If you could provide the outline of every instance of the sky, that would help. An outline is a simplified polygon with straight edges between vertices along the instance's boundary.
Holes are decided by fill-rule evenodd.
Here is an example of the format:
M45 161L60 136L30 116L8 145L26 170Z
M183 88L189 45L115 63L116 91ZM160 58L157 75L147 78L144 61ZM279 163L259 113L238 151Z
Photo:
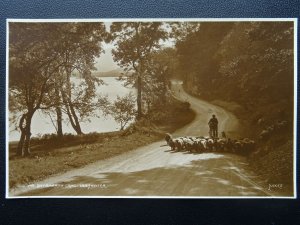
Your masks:
M96 58L95 62L95 66L99 72L104 72L113 70L119 68L117 64L113 61L113 57L111 53L112 48L114 48L113 44L108 44L103 42L102 44L102 48L103 48L105 52L101 54L99 58ZM113 23L111 22L104 22L107 33L108 32L110 31L110 25Z
M106 53L102 53L99 58L96 58L95 63L96 61L95 66L99 72L104 72L113 70L119 68L117 64L113 61L113 57L111 53L112 47L107 45L105 46L103 45L105 52Z
M98 72L105 72L113 70L120 68L119 67L116 62L113 61L113 57L111 53L111 50L116 47L111 43L107 44L108 43L102 43L102 48L104 49L105 53L102 53L99 58L96 58L95 61L95 66ZM174 42L168 40L166 41L161 42L162 46L166 47L170 47L174 46ZM107 30L109 33L110 29L109 28L112 23L113 22L104 22L106 28L106 32Z

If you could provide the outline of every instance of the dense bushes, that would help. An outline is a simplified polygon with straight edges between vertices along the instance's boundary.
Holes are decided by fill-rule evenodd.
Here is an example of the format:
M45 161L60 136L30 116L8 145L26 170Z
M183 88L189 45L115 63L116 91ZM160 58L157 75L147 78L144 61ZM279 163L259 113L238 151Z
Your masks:
M165 105L161 107L151 111L142 119L129 126L125 131L125 133L136 131L147 133L147 134L153 132L160 135L164 136L166 132L172 132L178 128L192 121L195 117L195 112L190 109L190 103L186 102L182 102L174 98L170 98L170 100Z
M292 22L225 22L223 23L201 23L199 30L191 33L177 44L179 74L176 74L183 80L186 91L200 97L211 101L220 100L231 102L235 102L242 107L238 112L237 116L243 122L244 130L247 130L247 134L259 141L258 149L251 161L254 167L260 168L259 172L275 180L282 174L286 174L286 180L290 179L293 162L291 159L293 135L293 106L294 102L293 89L293 76L294 72L293 63L294 58L293 41L294 30ZM279 123L285 123L281 128L276 127ZM266 170L265 167L278 169Z
M258 151L254 154L252 154L250 160L254 162L252 166L259 174L263 174L263 177L270 183L277 183L286 185L291 187L293 180L293 141L288 141L283 144L275 146L276 147L265 144L260 145ZM276 143L277 139L273 138Z

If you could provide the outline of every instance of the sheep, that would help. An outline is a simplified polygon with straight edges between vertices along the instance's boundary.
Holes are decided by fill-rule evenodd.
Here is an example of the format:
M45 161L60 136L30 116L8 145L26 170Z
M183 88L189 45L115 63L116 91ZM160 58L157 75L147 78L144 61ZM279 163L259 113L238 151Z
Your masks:
M167 143L172 139L172 135L168 133L166 133L165 139Z
M227 148L231 148L231 152L239 154L244 154L242 155L248 154L253 151L254 151L255 147L255 143L254 141L247 138L243 138L245 139L233 140L232 142L232 146L229 145L231 145L229 141L227 141Z
M219 147L218 149L218 139L213 139L213 144L212 148L214 151L218 151Z
M216 151L224 151L226 142L226 139L220 138L222 139L216 139L215 142L215 147Z
M214 142L213 139L209 138L210 139L206 139L207 145L207 150L212 151L214 146Z
M185 147L183 139L179 138L178 138L174 140L175 144L176 147L178 151L186 149L185 148Z
M232 151L233 149L234 144L232 140L229 138L228 138L225 143L224 150L227 151Z
M176 149L176 144L172 138L171 134L167 133L165 139L167 143L171 148L172 151Z
M200 139L196 139L193 144L193 149L197 152L199 152L203 151L202 144Z
M213 139L206 137L195 137L189 136L174 138L172 138L171 134L166 134L165 139L167 143L171 148L174 152L175 150L180 151L186 150L192 152L216 151L225 151L240 154L248 154L255 150L255 142L247 138L241 139L237 139L233 140L229 138L217 138Z
M206 139L201 139L200 142L203 147L204 150L207 150L207 143Z
M171 134L167 133L165 139L167 143L171 148L172 152L174 150L181 150L183 147L183 141L179 138L173 139Z
M172 151L176 150L176 143L172 140L171 139L168 143L171 148Z
M189 151L192 151L193 149L193 145L194 143L191 139L187 138L183 141L185 141L185 149Z
M233 140L233 144L231 152L236 153L240 153L242 149L242 143L238 140L234 139L236 140Z
M205 150L204 146L201 141L203 140L200 138L195 138L194 141L193 146L192 146L194 151L199 152L203 151Z
M177 150L186 150L187 146L186 145L186 138L184 137L180 137L176 139L178 144L178 148L180 148Z

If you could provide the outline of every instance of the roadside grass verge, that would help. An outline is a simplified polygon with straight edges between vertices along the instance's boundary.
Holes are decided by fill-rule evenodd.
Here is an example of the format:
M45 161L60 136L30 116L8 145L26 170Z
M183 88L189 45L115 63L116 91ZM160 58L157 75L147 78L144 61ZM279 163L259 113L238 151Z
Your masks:
M268 140L264 141L260 141L255 152L251 154L248 158L250 163L251 168L264 179L267 185L278 185L281 187L271 191L277 191L280 195L287 196L291 196L293 193L293 176L294 173L293 168L294 159L293 148L293 141L287 133L281 133L275 134Z
M187 104L174 99L171 103L167 104L164 109L159 109L159 113L153 113L150 117L137 122L131 125L126 129L122 131L105 133L91 133L78 136L79 135L66 134L61 140L54 134L45 135L45 138L33 138L31 145L31 155L28 157L19 157L15 156L16 147L17 143L11 143L9 147L9 187L13 188L47 178L49 176L66 172L75 168L78 168L97 161L109 158L151 143L160 140L164 137L166 132L172 132L181 127L191 122L195 117L195 113L189 108Z

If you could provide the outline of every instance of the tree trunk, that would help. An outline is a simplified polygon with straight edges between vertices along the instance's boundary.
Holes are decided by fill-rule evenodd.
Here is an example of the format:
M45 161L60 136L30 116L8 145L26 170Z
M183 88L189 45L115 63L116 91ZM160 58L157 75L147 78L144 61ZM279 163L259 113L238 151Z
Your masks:
M77 134L80 135L84 133L81 131L81 127L79 121L72 103L68 94L70 94L70 92L66 93L62 88L61 91L61 92L63 103L66 109L68 117L70 121L71 125Z
M20 139L18 143L17 150L16 154L19 156L22 156L23 154L23 149L25 137L25 132L23 131L21 131L21 135Z
M142 83L141 76L139 73L137 80L137 112L138 110L137 118L138 120L142 118Z
M121 126L120 131L123 131L124 129L125 123L124 125L121 121Z
M143 65L141 57L139 60L139 67L137 70L138 75L137 80L137 120L140 120L142 117L142 77ZM141 23L136 23L135 26L136 35L137 49L137 53L139 57L141 56L140 52L140 48L139 44L140 40L140 35Z
M59 138L62 138L63 137L62 122L62 113L61 108L59 105L57 108L56 106L57 121L57 134Z
M67 114L69 118L71 125L77 134L80 135L84 133L81 131L81 127L77 116L75 111L73 107L69 106L69 103L66 103Z
M66 69L67 77L66 86L67 84L66 93L65 91L61 89L62 98L65 106L67 110L67 114L69 118L71 124L76 133L79 135L83 134L79 121L79 120L76 114L74 107L72 103L71 94L72 96L71 89L71 83L70 79L71 75L71 71L68 69Z
M19 127L21 132L21 136L18 144L16 154L20 156L24 155L23 154L23 149L25 137L25 130L24 123L26 118L26 114L23 114L21 118L20 117Z
M69 102L70 110L73 118L73 122L74 122L72 125L77 134L79 135L83 134L81 128L79 121L73 106L71 102Z
M25 137L23 153L23 156L27 156L30 155L30 146L31 130L31 122L33 114L33 112L28 112L26 118L25 136Z
M56 109L57 121L57 134L60 139L63 135L62 124L62 115L61 104L60 102L61 98L59 90L59 87L57 86L55 87L56 101L57 105Z

